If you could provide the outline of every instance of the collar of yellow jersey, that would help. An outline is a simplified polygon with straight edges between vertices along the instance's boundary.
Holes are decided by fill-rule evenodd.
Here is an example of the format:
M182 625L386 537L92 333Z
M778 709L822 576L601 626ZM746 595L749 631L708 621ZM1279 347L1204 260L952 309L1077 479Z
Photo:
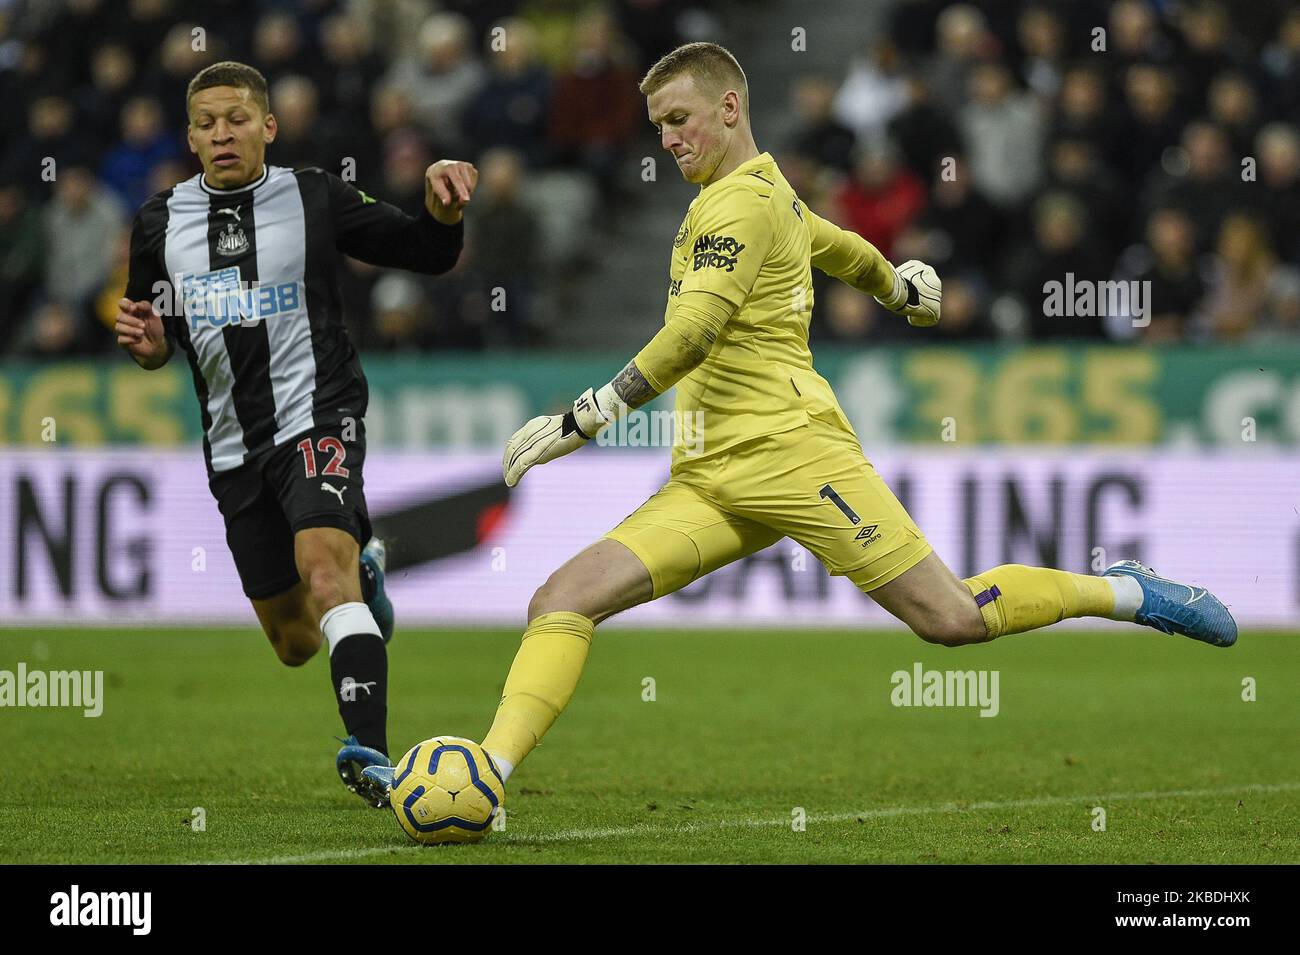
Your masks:
M731 178L752 172L761 166L775 162L770 153L765 151L739 165L735 170L710 185L715 186Z

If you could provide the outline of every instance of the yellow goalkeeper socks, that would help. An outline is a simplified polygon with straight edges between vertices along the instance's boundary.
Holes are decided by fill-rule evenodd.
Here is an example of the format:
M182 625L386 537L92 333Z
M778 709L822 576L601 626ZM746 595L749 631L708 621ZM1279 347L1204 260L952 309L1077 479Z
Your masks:
M963 581L974 595L984 620L989 639L1045 627L1065 619L1087 616L1112 617L1116 610L1115 591L1108 578L1079 574L1052 569L1010 564L999 566Z
M595 627L591 620L580 614L569 612L553 612L537 616L528 626L507 678L496 717L482 745L494 758L505 777L535 747L571 699L585 663Z

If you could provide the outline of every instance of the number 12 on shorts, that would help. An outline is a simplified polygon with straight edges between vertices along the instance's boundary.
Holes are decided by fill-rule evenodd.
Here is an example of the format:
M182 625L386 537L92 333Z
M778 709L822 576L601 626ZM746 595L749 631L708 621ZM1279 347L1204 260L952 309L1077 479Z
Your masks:
M331 436L319 438L315 447L323 454L329 453L333 455L321 473L326 476L335 476L347 478L349 470L342 466L346 456L346 448L338 438ZM311 438L305 438L296 445L303 457L305 475L308 479L317 477L317 468Z
M849 520L854 525L861 523L861 518L841 497L830 484L826 484L819 490L819 497L822 499L829 499Z

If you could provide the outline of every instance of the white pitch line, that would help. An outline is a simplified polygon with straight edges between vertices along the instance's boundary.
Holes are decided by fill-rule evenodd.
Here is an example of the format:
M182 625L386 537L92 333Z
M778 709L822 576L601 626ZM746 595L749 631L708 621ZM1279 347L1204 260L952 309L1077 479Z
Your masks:
M945 813L959 813L1068 804L1081 802L1094 804L1146 800L1209 797L1245 793L1267 793L1300 790L1300 782L1204 789L1190 789L1095 795L1049 796L1012 800L975 802L966 804L946 803L924 806L902 806L829 814L810 814L806 820L809 824L842 822L862 819ZM791 818L776 819L726 820L671 826L638 825L634 826L566 830L530 836L503 836L493 840L511 845L538 845L589 841L638 835L683 835L732 828L765 828L790 826ZM263 864L299 864L336 860L348 860L391 854L426 851L425 847L413 845L373 847L264 858L220 861L205 864L232 865Z
M989 801L964 804L952 803L911 807L892 807L851 812L807 815L807 823L831 823L865 819L941 813L957 813L1066 804L1081 802L1113 802L1226 795L1241 792L1274 792L1300 789L1300 783L1282 783L1217 789L1153 791L1092 796L1051 796L1002 801ZM787 818L723 820L710 823L695 823L672 827L638 826L589 830L571 830L509 839L510 843L523 845L571 842L640 834L687 834L719 829L785 827L790 825L792 819Z

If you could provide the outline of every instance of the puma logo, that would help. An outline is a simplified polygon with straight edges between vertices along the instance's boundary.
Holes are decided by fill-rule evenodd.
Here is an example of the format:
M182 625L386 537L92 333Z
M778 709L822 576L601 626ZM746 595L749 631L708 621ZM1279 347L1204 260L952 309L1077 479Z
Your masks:
M322 482L320 486L320 490L327 490L337 495L341 506L344 504L343 493L347 487L346 485L341 488L336 488L326 482Z
M216 210L217 214L228 214L233 216L236 222L242 222L241 216L237 207L225 207Z
M377 684L377 681L359 682L350 677L344 677L340 686L340 697L345 702L356 702L356 689L359 687L364 688L369 696L371 695L371 687Z

